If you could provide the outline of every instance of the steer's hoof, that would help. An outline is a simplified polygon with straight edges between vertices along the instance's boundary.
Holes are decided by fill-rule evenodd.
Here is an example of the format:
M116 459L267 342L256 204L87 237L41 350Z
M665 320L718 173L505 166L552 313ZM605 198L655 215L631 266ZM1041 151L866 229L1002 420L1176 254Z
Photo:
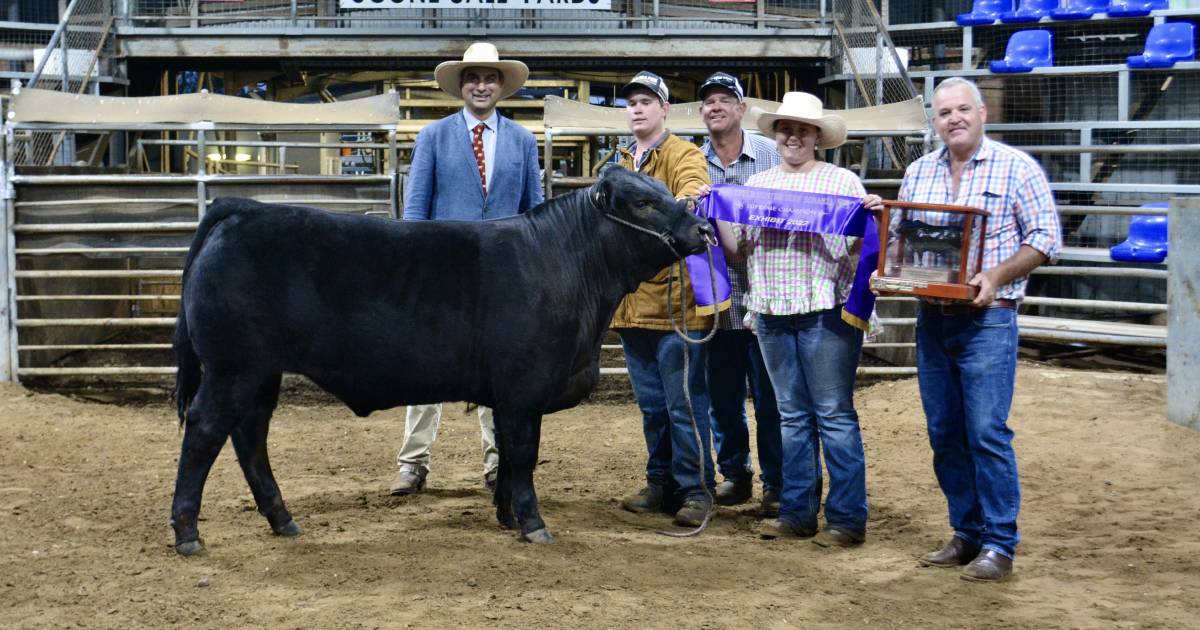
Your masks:
M521 538L527 542L538 544L549 544L554 542L554 538L546 527L526 533L522 533Z
M302 530L294 520L289 520L288 522L278 527L272 527L273 531L278 535L282 536L291 537L297 536L301 534Z
M202 540L198 539L191 541L178 543L174 546L178 554L184 556L191 556L204 554L206 549Z

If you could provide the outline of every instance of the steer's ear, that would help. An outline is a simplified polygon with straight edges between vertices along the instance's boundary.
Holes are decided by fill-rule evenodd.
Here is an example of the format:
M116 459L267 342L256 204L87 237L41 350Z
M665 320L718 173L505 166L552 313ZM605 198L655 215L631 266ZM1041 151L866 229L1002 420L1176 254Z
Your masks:
M620 166L612 165L601 169L599 180L594 184L597 197L596 201L599 206L603 208L610 207L611 201L613 197L614 183L614 179L613 175L620 170L624 170Z

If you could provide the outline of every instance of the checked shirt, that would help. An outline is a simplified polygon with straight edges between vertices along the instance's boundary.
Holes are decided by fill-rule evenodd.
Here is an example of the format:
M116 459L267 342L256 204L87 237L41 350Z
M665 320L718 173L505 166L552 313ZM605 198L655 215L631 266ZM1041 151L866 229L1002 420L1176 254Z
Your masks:
M742 151L735 162L729 165L723 165L709 141L702 145L701 150L705 155L710 178L713 184L721 183L744 185L752 175L778 165L780 161L775 143L763 137L743 131ZM747 287L747 273L745 263L726 260L731 297L731 307L719 314L719 327L724 330L742 330L745 312L744 297Z
M1046 176L1037 162L1027 154L1002 143L984 137L974 156L964 165L957 196L954 196L948 149L943 148L923 156L908 167L898 197L902 201L961 205L979 208L989 212L982 270L996 267L1017 252L1022 245L1029 245L1045 255L1052 261L1058 258L1062 241L1060 221ZM1019 300L1024 297L1027 279L1023 277L997 289L996 299ZM947 213L927 212L910 213L913 217L934 225L946 225L948 218Z
M736 224L733 229L740 249L747 258L749 288L744 301L747 310L768 315L794 315L830 309L847 301L859 258L848 253L852 241L850 237L774 229ZM747 182L747 186L863 198L867 194L858 177L850 171L821 161L809 173L785 173L778 167L754 175Z

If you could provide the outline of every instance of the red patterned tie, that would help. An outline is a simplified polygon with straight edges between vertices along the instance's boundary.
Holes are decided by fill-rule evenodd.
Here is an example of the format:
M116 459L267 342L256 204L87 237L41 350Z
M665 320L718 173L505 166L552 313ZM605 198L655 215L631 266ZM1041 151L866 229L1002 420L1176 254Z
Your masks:
M484 193L486 196L487 188L484 149L483 142L483 133L486 128L486 124L481 122L473 128L473 140L472 145L475 156Z

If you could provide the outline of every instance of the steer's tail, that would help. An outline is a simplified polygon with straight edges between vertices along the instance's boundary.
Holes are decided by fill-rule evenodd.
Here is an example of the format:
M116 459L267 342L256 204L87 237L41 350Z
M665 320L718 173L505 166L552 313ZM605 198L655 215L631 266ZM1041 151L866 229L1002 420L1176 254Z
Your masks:
M228 217L246 202L223 198L217 198L213 203L198 226L185 261L180 297L180 303L173 340L173 348L177 366L176 381L172 396L177 406L177 411L181 425L186 421L187 409L199 388L202 378L201 361L194 348L189 333L186 315L187 310L186 291L191 266L198 253L202 248L209 233L216 224Z
M175 387L172 393L172 397L177 406L177 411L181 426L186 420L186 412L200 385L201 379L201 366L199 358L195 352L189 336L184 306L181 298L181 304L178 315L174 335L173 346L177 368Z

